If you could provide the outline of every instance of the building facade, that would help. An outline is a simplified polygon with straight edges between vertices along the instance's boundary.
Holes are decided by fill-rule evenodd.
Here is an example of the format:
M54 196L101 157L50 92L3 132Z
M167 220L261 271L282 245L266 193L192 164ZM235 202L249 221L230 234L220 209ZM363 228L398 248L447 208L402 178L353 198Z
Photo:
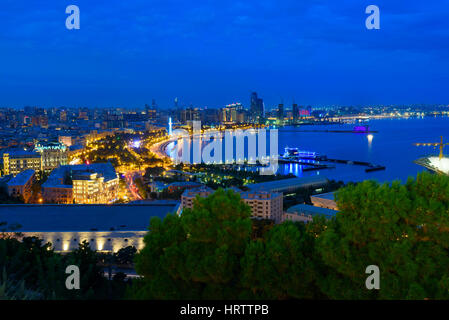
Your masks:
M28 203L32 195L32 187L34 183L35 179L35 171L32 169L26 169L18 174L7 183L8 195L11 197L22 197L25 203Z
M103 252L115 252L126 247L133 246L138 250L144 249L144 237L147 233L151 218L158 217L162 219L169 213L177 212L180 202L165 202L153 201L149 204L90 205L6 205L0 204L0 221L6 221L10 224L18 224L22 226L19 231L25 237L35 236L43 240L43 243L51 243L52 249L58 252L67 252L78 249L80 243L86 241L91 249Z
M42 170L41 154L35 152L21 151L13 151L9 152L5 152L3 155L3 170L5 175L13 174L14 176L21 172L28 169L33 169L36 173L40 173Z
M251 207L252 216L256 218L274 220L276 224L282 222L283 210L283 195L282 193L258 191L246 192L240 193L242 200Z
M69 165L61 166L54 170L46 181L42 186L42 193L45 203L53 203L68 204L72 203L81 204L103 204L112 203L118 199L119 183L119 178L113 166L109 163L95 163L88 165Z
M205 187L203 187L198 188L185 190L181 197L181 209L188 208L192 209L194 204L194 200L198 194L199 197L205 198L210 195L214 192L211 188L203 186Z
M41 156L42 166L42 170L46 172L50 172L54 169L61 165L66 165L68 162L68 150L67 146L62 143L56 142L52 142L48 143L39 143L35 145L34 151L38 152Z
M253 218L266 219L274 220L277 223L282 222L283 212L283 197L282 193L273 193L261 191L251 191L247 192L237 192L240 194L242 201L251 207L251 213ZM194 200L197 196L204 198L215 192L212 189L205 187L190 190L186 190L181 197L181 205L182 209L187 208L193 208Z
M296 222L298 221L306 223L313 221L314 217L318 216L322 216L327 219L331 219L336 216L338 211L320 207L317 207L305 204L299 204L289 208L283 215L283 221L291 221Z

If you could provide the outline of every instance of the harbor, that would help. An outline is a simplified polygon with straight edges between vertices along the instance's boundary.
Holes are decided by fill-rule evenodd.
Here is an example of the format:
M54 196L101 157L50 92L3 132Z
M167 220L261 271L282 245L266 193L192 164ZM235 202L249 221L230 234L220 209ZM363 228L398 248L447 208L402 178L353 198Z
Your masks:
M340 163L341 164L352 165L365 166L365 172L371 172L378 171L387 169L386 167L381 165L377 165L369 162L352 160L332 159L318 153L309 151L302 151L297 148L292 148L286 147L283 155L279 155L278 162L284 164L294 163L295 164L299 164L308 167L301 170L304 171L308 171L326 169L334 169L337 167L334 165L324 164L320 162Z

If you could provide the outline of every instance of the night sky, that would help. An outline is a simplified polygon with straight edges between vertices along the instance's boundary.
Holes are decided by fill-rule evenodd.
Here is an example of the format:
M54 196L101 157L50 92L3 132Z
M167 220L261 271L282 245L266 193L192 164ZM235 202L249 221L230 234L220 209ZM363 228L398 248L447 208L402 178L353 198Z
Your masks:
M140 108L154 98L160 107L171 107L176 96L182 105L217 107L239 101L248 106L251 91L257 91L268 108L282 101L289 107L293 99L301 105L359 105L378 104L449 103L449 1L357 0L300 1L268 0L248 1L106 0L57 0L49 1L1 0L0 8L0 107L21 107L27 105L47 107L59 106L118 107ZM381 30L367 30L365 26L365 8L371 4L379 5L381 15ZM81 30L66 30L66 7L72 4L79 6L81 13Z

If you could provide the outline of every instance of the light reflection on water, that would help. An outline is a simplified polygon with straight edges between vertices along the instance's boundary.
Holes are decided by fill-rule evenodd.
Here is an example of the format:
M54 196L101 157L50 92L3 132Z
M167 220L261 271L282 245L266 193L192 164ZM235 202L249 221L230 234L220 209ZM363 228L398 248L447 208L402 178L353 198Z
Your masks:
M364 166L331 163L336 169L320 169L320 171L303 171L308 167L300 164L280 164L278 172L284 174L293 174L300 177L318 175L338 180L349 181L359 181L367 179L374 179L381 182L394 180L398 179L405 182L409 176L415 176L419 172L425 170L412 162L418 158L439 153L431 148L415 147L412 143L421 142L431 142L438 141L441 135L449 137L449 117L427 117L425 118L393 119L371 120L369 123L370 129L379 132L368 134L313 132L298 132L298 128L285 127L279 129L279 136L278 153L283 153L286 146L295 147L305 151L317 152L330 158L357 161L363 161L386 166L386 170L367 173ZM351 130L353 125L345 125L327 126L321 125L300 127L299 130ZM245 159L247 155L247 141L245 141ZM233 153L235 161L235 142ZM223 144L223 156L224 154L224 142Z

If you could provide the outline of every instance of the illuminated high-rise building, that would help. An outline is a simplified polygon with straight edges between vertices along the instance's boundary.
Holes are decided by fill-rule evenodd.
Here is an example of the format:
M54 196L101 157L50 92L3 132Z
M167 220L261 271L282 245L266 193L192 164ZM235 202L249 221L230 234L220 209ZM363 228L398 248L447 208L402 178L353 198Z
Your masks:
M263 101L260 97L259 99L258 96L256 92L251 93L250 106L250 115L253 122L259 122L264 115L264 106Z
M284 104L282 103L281 102L278 106L278 112L277 116L279 120L283 120L284 118Z
M145 106L145 110L147 118L147 120L151 121L155 121L157 116L157 105L155 99L152 100L152 105L150 106L146 104Z
M294 122L295 121L297 121L299 116L299 111L298 104L294 103L293 102L292 109L292 113Z

